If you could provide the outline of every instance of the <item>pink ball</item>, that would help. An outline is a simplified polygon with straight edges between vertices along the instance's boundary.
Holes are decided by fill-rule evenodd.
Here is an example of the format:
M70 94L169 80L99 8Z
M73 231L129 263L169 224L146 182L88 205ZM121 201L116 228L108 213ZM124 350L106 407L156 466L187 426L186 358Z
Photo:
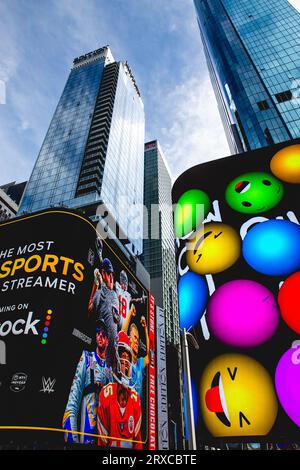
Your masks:
M272 292L264 286L254 281L248 280L234 280L224 284L217 289L212 296L209 302L207 316L208 324L212 334L222 342L234 346L247 348L257 346L268 340L274 335L279 323L279 310L274 296Z

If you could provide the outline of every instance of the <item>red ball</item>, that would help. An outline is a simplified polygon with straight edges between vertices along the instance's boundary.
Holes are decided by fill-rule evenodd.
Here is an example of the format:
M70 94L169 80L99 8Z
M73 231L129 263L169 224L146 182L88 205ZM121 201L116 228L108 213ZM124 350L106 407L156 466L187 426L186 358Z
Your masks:
M300 270L287 278L283 284L279 291L278 300L279 305L281 313L283 319L291 329L300 334Z

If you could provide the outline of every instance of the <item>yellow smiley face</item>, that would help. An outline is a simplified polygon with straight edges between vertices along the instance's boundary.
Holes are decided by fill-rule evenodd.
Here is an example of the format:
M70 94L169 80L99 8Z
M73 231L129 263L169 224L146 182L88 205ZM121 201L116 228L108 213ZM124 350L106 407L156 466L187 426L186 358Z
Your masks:
M187 263L191 270L199 274L215 274L223 271L229 268L236 262L240 255L241 249L241 239L235 230L231 227L222 223L208 223L195 233L194 237L187 243Z
M277 417L278 405L276 396L271 378L265 368L254 359L244 355L236 354L225 354L216 358L210 362L203 373L200 385L200 401L202 413L206 426L211 434L215 437L236 436L260 436L267 435L272 428Z

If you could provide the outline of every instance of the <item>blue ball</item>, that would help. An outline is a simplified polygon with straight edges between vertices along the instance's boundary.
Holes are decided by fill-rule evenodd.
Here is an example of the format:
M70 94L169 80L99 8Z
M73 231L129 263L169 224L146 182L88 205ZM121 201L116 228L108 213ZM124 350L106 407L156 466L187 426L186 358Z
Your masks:
M286 276L300 269L300 226L290 221L273 219L265 222L259 223L249 230L243 242L243 256L246 261L252 268L261 273L272 276Z
M180 329L184 328L188 329L196 324L201 318L206 308L209 296L208 287L205 278L193 272L188 272L180 278L178 285L179 309Z

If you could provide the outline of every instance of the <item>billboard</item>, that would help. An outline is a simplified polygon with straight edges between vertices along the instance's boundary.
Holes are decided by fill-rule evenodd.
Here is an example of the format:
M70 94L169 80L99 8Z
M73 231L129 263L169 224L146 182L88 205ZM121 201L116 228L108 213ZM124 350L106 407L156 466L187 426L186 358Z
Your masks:
M156 345L157 367L157 427L158 449L161 450L169 450L168 418L168 396L167 375L166 352L165 316L164 310L160 307L156 306Z
M92 223L75 212L54 209L2 223L0 229L0 444L36 442L38 446L62 446L67 443L91 446L146 449L155 442L156 422L150 421L155 405L155 372L152 367L155 355L154 299L113 249L112 241L101 239Z
M198 340L199 350L189 347L197 441L201 443L218 440L240 442L278 441L300 442L300 282L300 142L298 140L217 160L191 168L179 177L173 186L173 203L178 203L175 212L175 227L177 239L178 291L181 329L189 331Z

